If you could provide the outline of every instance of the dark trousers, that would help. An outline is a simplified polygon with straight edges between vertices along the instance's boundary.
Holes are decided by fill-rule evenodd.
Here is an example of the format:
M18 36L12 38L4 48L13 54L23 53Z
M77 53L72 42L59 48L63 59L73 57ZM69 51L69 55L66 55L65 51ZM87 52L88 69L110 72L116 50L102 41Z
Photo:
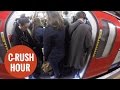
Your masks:
M58 77L60 76L59 63L57 62L49 61L50 64L53 70L55 76Z
M39 78L41 74L41 68L43 61L43 54L41 49L35 49L34 51L37 57L37 65L35 70L33 74L33 75L35 78Z

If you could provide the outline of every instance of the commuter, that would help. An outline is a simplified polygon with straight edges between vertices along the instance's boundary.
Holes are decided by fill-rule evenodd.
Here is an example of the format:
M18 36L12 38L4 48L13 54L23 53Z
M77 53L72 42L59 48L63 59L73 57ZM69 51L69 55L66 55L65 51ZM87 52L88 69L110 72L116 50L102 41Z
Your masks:
M29 23L29 19L27 18L22 18L20 19L19 20L19 26L15 28L15 30L13 34L12 39L13 46L20 45L25 45L29 47L34 50L35 54L37 55L37 59L38 61L36 69L34 73L33 72L33 76L36 78L39 78L40 74L39 60L40 62L42 59L42 52L41 48L36 45L36 43L29 32L28 33L28 28L30 24Z
M60 62L64 59L65 53L65 32L64 23L63 19L57 11L47 11L47 15L48 21L47 19L48 26L45 28L43 40L44 50L45 58L48 62L49 60L49 62L53 69L54 74L55 75L50 78L59 78L61 77L60 68Z
M82 70L84 67L86 63L86 60L88 59L86 59L88 55L91 51L92 47L92 39L91 26L87 24L86 23L85 18L83 12L79 13L81 12L77 13L77 20L73 23L70 25L69 34L70 38L71 37L69 50L68 59L68 66L73 68L75 72L74 76L76 76L77 75L80 79L79 74Z
M86 16L85 12L81 11L82 12L77 12L76 16L76 20L81 19L81 21L82 21L86 24L90 25L91 27L91 25Z
M68 64L67 63L68 50L70 38L69 39L69 34L68 29L69 31L69 25L70 25L68 21L64 18L64 22L65 30L65 56L64 65Z

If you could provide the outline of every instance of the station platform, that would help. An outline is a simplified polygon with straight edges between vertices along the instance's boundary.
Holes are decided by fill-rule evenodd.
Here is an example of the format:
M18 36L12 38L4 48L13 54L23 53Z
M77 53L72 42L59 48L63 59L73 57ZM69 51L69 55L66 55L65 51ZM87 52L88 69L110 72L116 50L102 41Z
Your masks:
M110 73L107 74L101 77L97 78L98 79L120 79L120 68L119 68L115 70Z
M94 79L120 79L120 66L119 68L107 74L106 74L103 76L96 78ZM6 79L4 78L12 79L16 79L13 77L9 76L9 75L5 69L4 67L3 69L3 64L1 64L0 67L0 71L4 73L0 73L0 77L4 77L2 78L0 78L1 79ZM72 77L74 76L72 75L67 76L60 79L76 79ZM45 75L41 76L41 79L51 79L50 76L43 76ZM27 77L26 77L25 79L31 79Z

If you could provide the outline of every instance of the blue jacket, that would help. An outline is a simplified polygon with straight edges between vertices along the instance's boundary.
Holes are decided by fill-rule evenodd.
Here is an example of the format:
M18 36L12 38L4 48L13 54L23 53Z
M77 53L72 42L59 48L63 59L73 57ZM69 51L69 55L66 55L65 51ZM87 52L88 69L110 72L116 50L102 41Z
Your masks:
M49 61L55 62L59 62L64 59L65 53L65 30L63 30L64 28L60 30L54 30L56 29L50 26L49 26L45 29L44 34L43 40L44 48L44 52L45 58Z

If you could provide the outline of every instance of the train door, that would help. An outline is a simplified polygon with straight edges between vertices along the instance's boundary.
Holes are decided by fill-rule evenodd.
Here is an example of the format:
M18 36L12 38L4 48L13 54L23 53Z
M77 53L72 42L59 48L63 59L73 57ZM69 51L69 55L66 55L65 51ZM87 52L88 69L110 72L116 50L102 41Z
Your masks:
M92 12L96 18L99 26L98 28L98 32L95 46L93 50L93 54L92 52L90 60L89 62L84 73L83 78L88 78L96 76L101 74L107 71L108 71L108 70L113 62L114 62L115 58L120 47L120 38L119 40L120 36L120 30L118 28L119 24L120 25L117 19L111 15L104 12L97 11L93 11L95 12Z
M5 30L6 22L8 18L11 13L11 11L0 11L0 62L3 63L3 61L5 54L7 51L9 47L8 42L7 44L6 38L7 38L5 33L7 32Z
M7 75L5 74L7 73L4 66L3 61L4 63L4 57L9 48L9 45L7 39L6 32L5 28L7 20L9 17L11 13L11 11L0 11L0 78Z

